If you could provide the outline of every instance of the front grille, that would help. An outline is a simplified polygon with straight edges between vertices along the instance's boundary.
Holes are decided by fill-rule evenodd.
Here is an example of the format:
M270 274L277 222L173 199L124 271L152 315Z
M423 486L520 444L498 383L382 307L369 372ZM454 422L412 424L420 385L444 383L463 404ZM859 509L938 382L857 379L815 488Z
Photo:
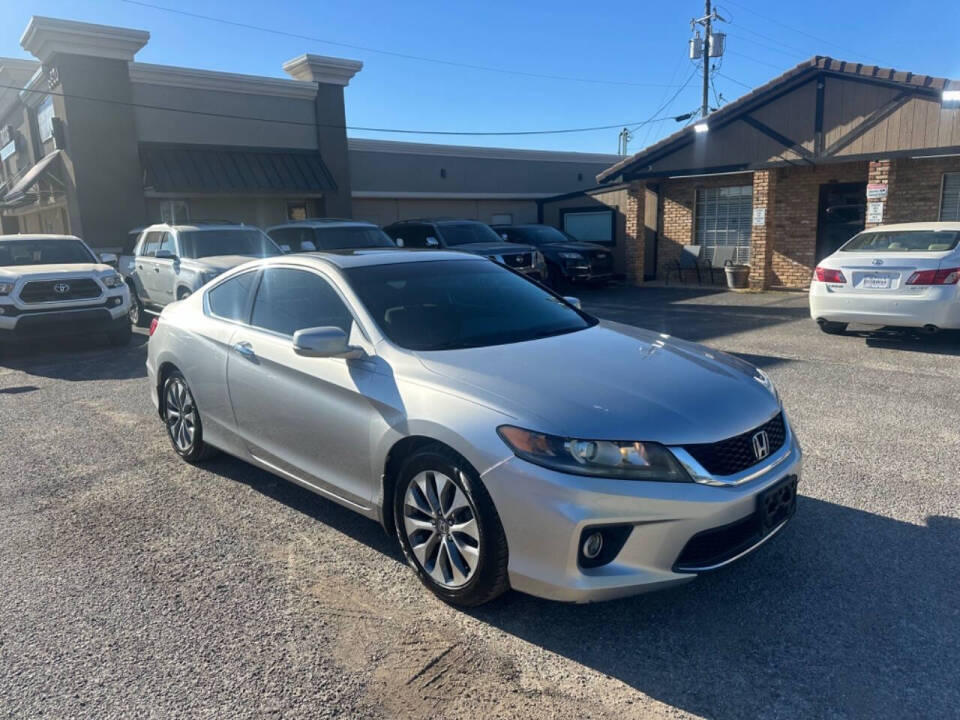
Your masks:
M591 267L594 273L608 272L612 270L613 264L613 256L611 252L603 250L592 251L589 255L589 259Z
M504 264L510 267L515 268L529 267L533 265L532 255L529 253L505 253L500 257L502 257Z
M674 570L705 568L724 562L737 555L758 542L763 537L761 521L756 512L747 517L725 526L701 532L694 536L686 545L674 565Z
M20 291L20 300L25 303L57 302L96 298L101 295L101 287L91 278L65 278L56 280L44 281L34 281L26 283Z
M763 425L740 435L715 443L687 445L683 447L712 475L726 476L735 474L745 470L760 462L754 452L752 440L755 434L762 430L766 431L769 442L769 457L783 446L786 434L782 412Z

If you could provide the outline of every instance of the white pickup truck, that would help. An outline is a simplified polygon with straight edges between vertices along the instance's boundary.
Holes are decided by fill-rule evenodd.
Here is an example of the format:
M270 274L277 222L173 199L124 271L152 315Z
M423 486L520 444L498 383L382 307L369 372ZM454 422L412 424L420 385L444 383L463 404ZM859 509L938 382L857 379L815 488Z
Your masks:
M78 237L61 235L0 235L0 353L5 346L26 338L102 333L116 346L129 344L131 337L129 290L120 274L106 263L117 261L115 256L98 256Z

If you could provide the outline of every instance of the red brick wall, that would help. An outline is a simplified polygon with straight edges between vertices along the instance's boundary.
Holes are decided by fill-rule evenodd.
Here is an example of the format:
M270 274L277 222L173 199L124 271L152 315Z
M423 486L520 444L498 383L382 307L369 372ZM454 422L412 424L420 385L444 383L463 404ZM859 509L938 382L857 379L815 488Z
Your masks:
M693 219L697 189L752 184L752 173L735 174L706 178L698 178L667 180L660 183L659 241L657 251L657 276L660 280L666 277L665 263L677 260L682 252L682 247L693 243Z
M764 225L751 225L750 286L755 289L765 289L769 287L772 277L771 273L774 238L773 228L774 216L773 202L776 195L777 183L777 170L758 170L753 173L753 188L752 207L754 212L763 208L766 212Z
M884 216L884 223L935 221L939 220L943 173L960 171L960 157L917 160L907 159L899 159L892 161L892 175L888 192L888 198Z
M645 231L645 204L646 188L644 183L633 183L628 187L626 205L624 209L625 223L624 265L628 282L639 284L643 282L644 275Z
M770 285L797 288L808 287L815 265L815 257L820 185L832 182L867 182L867 162L841 164L777 169L776 191L773 201L773 250Z

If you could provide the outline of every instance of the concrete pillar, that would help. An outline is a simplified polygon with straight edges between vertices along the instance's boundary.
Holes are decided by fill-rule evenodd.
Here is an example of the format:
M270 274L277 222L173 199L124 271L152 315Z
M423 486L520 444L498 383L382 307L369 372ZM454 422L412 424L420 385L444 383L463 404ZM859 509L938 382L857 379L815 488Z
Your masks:
M872 215L871 210L876 210L876 206L879 205L880 213L880 222L865 222L865 230L891 221L888 218L889 201L892 194L895 177L895 163L891 160L876 160L870 162L868 168L868 180L867 219ZM884 186L886 193L883 197L870 197L871 186Z
M337 186L333 191L324 191L324 214L333 217L352 217L351 187L349 161L347 146L344 90L353 76L363 68L362 62L353 60L306 54L284 63L283 68L293 79L317 82L316 113L318 149Z
M625 211L625 246L624 250L625 266L625 271L628 281L635 284L641 284L644 279L644 263L646 247L646 224L645 220L646 200L646 183L634 181L630 184L627 190L627 201Z
M33 16L21 40L22 46L42 61L45 71L44 87L53 92L54 115L63 126L62 136L71 232L80 236L94 247L113 247L122 245L130 229L144 223L146 213L137 134L128 64L149 39L149 32Z
M750 288L760 290L768 289L772 283L772 261L774 248L773 215L777 173L775 169L759 170L753 173L753 215L751 233ZM756 223L762 216L762 222Z

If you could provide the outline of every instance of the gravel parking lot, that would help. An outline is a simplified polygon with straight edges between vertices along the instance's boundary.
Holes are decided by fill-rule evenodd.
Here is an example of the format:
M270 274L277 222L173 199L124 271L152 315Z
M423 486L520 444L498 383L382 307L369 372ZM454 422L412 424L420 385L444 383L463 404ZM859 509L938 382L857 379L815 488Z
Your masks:
M13 717L565 717L954 717L960 704L960 483L960 335L919 338L902 332L826 337L808 317L805 294L736 294L688 288L614 288L582 294L586 308L605 318L650 327L736 353L766 370L777 384L806 454L799 510L793 523L765 548L731 567L674 590L599 605L567 606L514 593L469 614L449 608L424 591L380 526L239 461L223 456L198 469L178 461L147 398L144 334L119 354L90 340L29 347L0 358L0 714Z

